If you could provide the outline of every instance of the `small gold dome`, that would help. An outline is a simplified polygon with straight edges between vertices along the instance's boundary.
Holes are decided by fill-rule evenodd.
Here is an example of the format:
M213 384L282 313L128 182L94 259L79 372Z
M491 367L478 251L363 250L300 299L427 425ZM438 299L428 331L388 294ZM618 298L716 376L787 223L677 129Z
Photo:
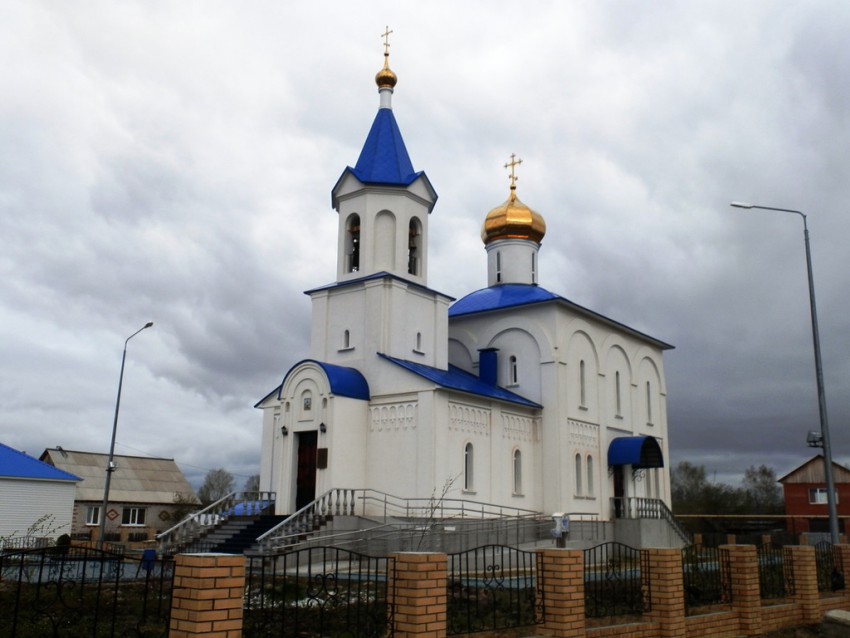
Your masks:
M510 196L507 201L493 209L488 213L483 226L481 236L485 245L500 239L521 239L532 240L539 244L545 235L546 227L545 222L542 216L528 207L519 200L515 193L516 186L512 183Z
M375 79L377 85L379 89L388 88L392 90L397 83L398 79L395 73L388 67L388 53L385 53L384 67L376 74Z

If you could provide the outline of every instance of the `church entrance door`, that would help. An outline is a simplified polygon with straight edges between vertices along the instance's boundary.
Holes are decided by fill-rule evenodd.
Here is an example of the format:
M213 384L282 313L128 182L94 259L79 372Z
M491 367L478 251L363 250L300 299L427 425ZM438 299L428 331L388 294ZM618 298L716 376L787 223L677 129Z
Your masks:
M625 514L625 504L624 500L625 490L625 483L624 470L622 465L615 465L613 468L614 496L615 518L622 518Z
M315 497L317 462L317 431L298 433L298 456L296 486L296 512L313 501Z

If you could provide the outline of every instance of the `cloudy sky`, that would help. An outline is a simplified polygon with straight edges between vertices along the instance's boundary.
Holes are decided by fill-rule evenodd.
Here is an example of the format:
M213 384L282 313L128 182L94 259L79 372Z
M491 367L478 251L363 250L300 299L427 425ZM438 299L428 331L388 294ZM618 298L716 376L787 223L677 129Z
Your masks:
M431 220L429 285L455 298L486 285L485 253L478 234L484 215L507 197L505 163L512 152L522 158L518 195L548 221L540 259L542 286L676 346L665 358L672 460L700 463L720 480L732 480L751 464L767 463L781 475L807 458L806 431L819 427L801 218L795 215L730 209L733 199L808 213L823 351L826 390L835 459L850 464L850 291L848 197L850 133L850 4L844 1L516 2L48 2L0 2L0 300L0 442L36 455L49 446L108 452L123 342L147 321L156 324L129 342L116 452L174 457L197 486L207 469L225 467L240 481L258 470L261 413L251 406L279 383L289 366L308 355L310 305L301 291L334 281L336 218L329 191L346 165L354 165L379 103L373 77L382 64L381 32L391 25L391 66L400 78L392 103L415 168L426 171L440 196Z

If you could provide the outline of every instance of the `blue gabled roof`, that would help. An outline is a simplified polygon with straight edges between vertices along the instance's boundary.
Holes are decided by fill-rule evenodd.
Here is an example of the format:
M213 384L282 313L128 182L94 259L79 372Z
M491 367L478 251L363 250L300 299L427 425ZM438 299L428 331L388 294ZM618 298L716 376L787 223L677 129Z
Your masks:
M370 392L367 380L359 371L353 368L340 366L311 359L305 359L295 364L288 370L279 386L260 400L254 407L258 407L265 401L274 395L280 398L280 393L287 378L296 368L306 363L312 363L319 366L324 372L328 379L331 391L334 395L369 401L370 397Z
M465 296L452 305L448 312L450 317L531 304L558 299L561 298L537 285L521 284L501 284L476 291Z
M448 314L450 318L552 301L564 304L570 308L581 313L623 330L637 337L651 342L657 347L663 350L672 349L673 346L573 302L559 295L552 293L538 285L528 284L500 284L473 292L461 298L450 307Z
M380 108L373 123L357 162L354 168L346 168L363 184L383 184L408 186L423 174L414 170L392 110L388 108Z
M70 482L77 482L82 480L81 478L69 473L65 472L15 449L0 443L0 477L7 478Z
M379 353L381 357L392 362L413 373L446 388L488 398L539 409L543 406L498 386L488 384L476 376L450 364L447 371L406 360L399 359Z

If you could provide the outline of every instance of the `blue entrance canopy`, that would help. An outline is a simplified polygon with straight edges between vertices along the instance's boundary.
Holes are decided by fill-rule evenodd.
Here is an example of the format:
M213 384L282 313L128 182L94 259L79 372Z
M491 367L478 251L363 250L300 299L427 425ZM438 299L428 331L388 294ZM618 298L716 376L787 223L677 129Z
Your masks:
M609 446L608 455L608 463L609 467L627 465L639 469L664 467L663 456L659 443L653 436L633 436L631 437L619 437L612 440Z

